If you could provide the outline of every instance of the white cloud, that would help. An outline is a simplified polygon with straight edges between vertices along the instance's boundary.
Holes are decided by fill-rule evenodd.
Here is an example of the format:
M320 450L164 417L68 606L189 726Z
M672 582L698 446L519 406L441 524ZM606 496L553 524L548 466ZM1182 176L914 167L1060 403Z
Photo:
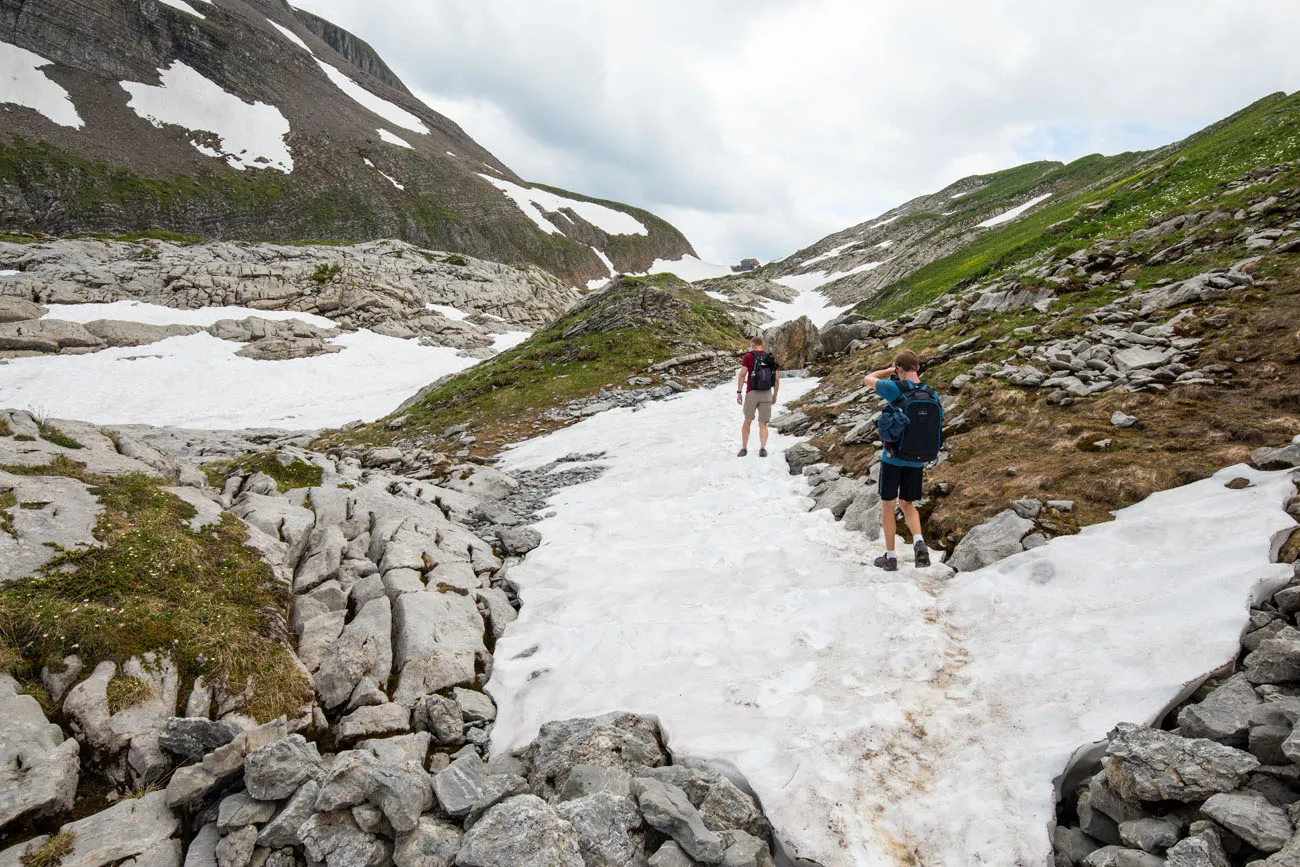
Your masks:
M706 260L733 261L744 255L773 258L969 173L998 170L1032 159L1060 159L1153 146L1187 134L1273 91L1300 89L1300 57L1288 42L1300 25L1300 7L1289 0L1152 0L1139 4L1109 0L1038 3L1032 0L942 1L922 5L870 0L728 0L614 4L591 0L540 0L522 5L433 0L415 6L395 0L303 0L303 5L368 39L412 88L527 179L640 205L677 222Z

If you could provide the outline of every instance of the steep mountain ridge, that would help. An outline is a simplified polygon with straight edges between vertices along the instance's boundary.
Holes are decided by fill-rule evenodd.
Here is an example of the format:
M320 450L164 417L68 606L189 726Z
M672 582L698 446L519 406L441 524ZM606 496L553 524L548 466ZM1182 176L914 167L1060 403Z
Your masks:
M607 213L534 189L447 118L415 99L367 43L322 19L299 13L282 0L145 0L135 3L4 0L0 5L0 64L12 81L0 93L0 230L60 235L105 232L116 234L161 230L210 239L284 241L319 239L355 242L390 237L501 262L535 263L574 286L624 270L646 270L656 258L677 258L693 250L671 225L640 210L627 226L627 206L606 202ZM617 243L629 231L640 243Z
M1086 156L1067 165L1050 162L1031 163L992 174L963 178L932 194L918 197L874 219L838 232L756 272L758 276L821 291L836 305L857 304L859 313L894 315L920 305L961 283L995 273L1049 247L1080 249L1096 237L1133 231L1148 219L1192 203L1233 180L1252 167L1291 159L1300 154L1300 94L1277 93L1266 97L1178 142L1146 152Z

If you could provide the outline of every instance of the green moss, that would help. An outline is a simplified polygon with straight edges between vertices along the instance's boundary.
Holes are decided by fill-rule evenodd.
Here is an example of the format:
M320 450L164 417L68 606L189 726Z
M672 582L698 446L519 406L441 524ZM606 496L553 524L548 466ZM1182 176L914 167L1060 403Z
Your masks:
M77 551L62 551L35 576L0 585L0 643L17 652L25 669L36 672L43 661L77 652L91 666L108 659L119 663L154 650L169 654L186 682L200 675L225 682L237 694L251 679L254 701L246 711L260 720L295 711L311 697L311 688L284 647L274 638L290 604L289 594L254 549L245 545L246 528L231 515L196 532L186 523L196 514L193 507L161 488L167 482L140 474L112 477L85 476L104 508L93 533L100 544ZM137 689L125 681L116 688L122 701L129 700Z
M323 285L334 280L340 274L342 270L340 265L336 263L320 263L311 276L311 279L319 285Z
M281 492L299 488L320 486L323 478L323 468L297 458L284 461L280 453L274 451L247 453L232 460L211 462L202 467L212 487L222 488L229 477L236 475L249 475L260 472L272 478Z
M13 437L16 441L27 442L31 442L36 440L36 437L26 434L17 434Z
M13 523L13 516L9 510L18 505L17 497L12 490L0 491L0 531L16 539L16 532Z
M27 476L46 475L65 476L85 480L85 463L74 461L61 454L53 457L48 464L32 466L20 465L0 465L0 470L15 475L23 475Z
M461 267L468 266L468 261L463 257L455 254L444 257L443 262L454 266Z
M0 418L0 436L6 437L11 436L13 432L9 424L7 419Z
M80 449L84 448L83 444L71 437L49 423L44 423L39 426L40 437L45 440L61 447L71 449Z

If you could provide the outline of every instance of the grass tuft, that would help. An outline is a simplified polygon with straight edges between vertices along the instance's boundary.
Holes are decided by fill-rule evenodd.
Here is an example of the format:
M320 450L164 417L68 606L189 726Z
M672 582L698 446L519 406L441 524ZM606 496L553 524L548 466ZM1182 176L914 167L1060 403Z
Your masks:
M75 832L68 832L56 833L48 839L39 847L26 851L18 858L22 867L58 867L64 858L71 853L74 847L76 838Z
M40 437L45 440L61 447L71 449L80 449L85 448L83 444L66 434L50 423L46 422L41 424L39 428Z
M318 487L323 481L323 468L296 457L287 462L282 461L279 453L274 451L247 453L233 460L217 461L202 466L211 486L221 488L232 475L245 475L260 472L272 478L281 492L307 487Z
M146 682L140 678L119 673L112 678L107 686L107 700L110 713L115 714L120 711L140 704L152 698L154 694L152 687Z

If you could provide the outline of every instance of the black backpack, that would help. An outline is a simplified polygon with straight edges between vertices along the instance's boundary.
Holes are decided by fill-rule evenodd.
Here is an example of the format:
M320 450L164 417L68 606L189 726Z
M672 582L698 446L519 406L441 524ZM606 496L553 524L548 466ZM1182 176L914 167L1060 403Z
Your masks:
M753 368L749 377L749 389L755 391L764 391L773 389L775 385L777 366L774 356L768 352L755 352Z
M922 463L928 463L937 460L942 443L942 410L938 394L931 387L922 384L906 390L891 405L892 410L906 417L906 423L901 438L895 443L888 443L887 447L893 457L903 460Z

